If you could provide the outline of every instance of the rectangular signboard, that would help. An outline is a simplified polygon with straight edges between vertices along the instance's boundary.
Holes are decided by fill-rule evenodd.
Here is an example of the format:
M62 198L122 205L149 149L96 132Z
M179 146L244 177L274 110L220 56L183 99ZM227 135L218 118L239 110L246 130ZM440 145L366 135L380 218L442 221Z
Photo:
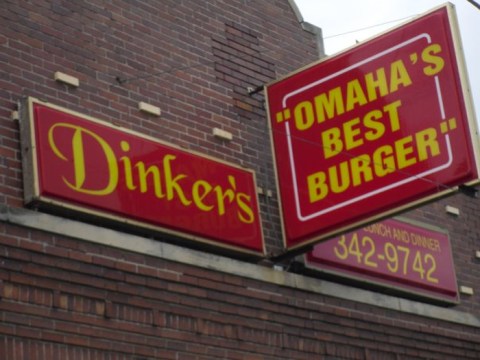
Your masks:
M393 289L452 303L458 302L458 290L449 238L447 233L436 229L415 225L411 223L394 219L388 219L315 245L312 251L305 255L305 263L308 268L342 277L356 280L363 283L370 283Z
M465 77L452 5L447 5L359 45L300 70L266 87L269 118L281 205L286 251L297 250L345 231L399 212L455 191L458 185L477 183L479 176L479 155L478 134Z
M190 240L259 256L264 255L264 246L254 173L249 170L183 150L148 137L29 97L22 107L21 125L25 181L25 195L27 203L72 210L125 224L172 234Z

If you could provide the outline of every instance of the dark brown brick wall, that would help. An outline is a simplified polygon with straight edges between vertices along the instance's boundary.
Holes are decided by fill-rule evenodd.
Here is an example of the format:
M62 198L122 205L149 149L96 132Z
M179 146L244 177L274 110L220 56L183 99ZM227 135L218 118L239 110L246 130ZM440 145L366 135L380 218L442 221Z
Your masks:
M0 187L4 204L22 207L21 174L17 124L9 118L20 96L32 96L196 151L255 169L259 186L272 188L274 183L270 144L262 95L249 96L246 88L260 86L318 58L315 37L302 29L287 1L261 1L201 2L200 1L115 1L71 2L67 1L39 2L6 1L1 15L2 75L0 86L2 93L0 106L2 141L0 149L2 177ZM262 210L267 213L265 224L270 253L281 248L276 201L263 198ZM79 78L81 86L73 89L53 80L54 71L62 71ZM138 101L147 101L162 107L161 119L137 111ZM235 141L225 142L212 137L212 127L220 127L232 133ZM282 38L291 39L287 48Z
M176 359L180 358L217 359L303 359L321 358L342 359L457 359L476 359L480 350L480 330L423 318L418 316L383 310L367 305L267 284L259 281L171 262L151 257L137 255L103 246L85 243L36 231L5 225L0 236L2 261L0 303L0 350L10 359L67 359L97 359Z
M281 248L280 222L263 94L248 95L247 88L265 84L317 59L316 36L303 30L287 0L240 0L84 1L2 0L0 15L0 205L15 209L24 207L18 123L10 118L19 98L30 95L202 153L256 170L258 186L273 191L274 197L260 196L264 233L269 254ZM480 328L355 302L355 287L350 301L321 294L134 253L3 222L0 226L0 359L123 360L166 359L477 359L480 353ZM475 288L474 296L463 296L454 309L480 317L480 260L474 257L480 246L480 200L457 195L410 212L407 216L449 230L459 284ZM53 81L54 71L62 71L80 78L81 86L75 89ZM161 106L161 118L139 113L136 106L140 100ZM211 136L213 126L232 132L235 141L224 142ZM444 213L447 204L460 208L459 218Z
M480 291L477 290L480 283L480 258L475 258L476 252L480 247L480 198L472 198L463 194L457 194L417 209L408 213L409 217L426 223L435 225L447 230L450 238L454 263L456 271L457 281L459 285L467 286L474 289L474 295L461 295L461 302L456 307L457 309L476 314L478 316L480 313ZM460 212L459 216L448 214L445 209L447 205L457 208ZM477 185L476 190L480 189Z

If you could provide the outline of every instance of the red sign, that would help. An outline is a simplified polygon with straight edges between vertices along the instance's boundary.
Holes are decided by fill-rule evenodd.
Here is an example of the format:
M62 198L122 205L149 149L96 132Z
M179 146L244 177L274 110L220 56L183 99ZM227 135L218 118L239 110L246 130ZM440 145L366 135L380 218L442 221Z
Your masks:
M473 129L476 125L470 106L465 105L470 99L462 84L463 78L458 69L462 62L449 21L453 9L446 6L347 51L323 60L268 86L266 90L285 237L286 250L299 248L406 209L420 203L453 192L458 185L477 181L479 177L478 140Z
M316 245L313 250L305 256L307 267L328 273L388 287L398 290L402 290L429 297L450 302L458 302L457 284L449 239L447 233L416 226L405 222L391 219L374 224Z
M30 98L28 104L30 118L22 120L27 162L32 162L33 176L26 175L26 179L32 179L32 189L26 189L27 202L50 204L81 211L133 225L166 232L209 244L263 256L264 249L254 175L252 171L237 167L176 148L139 134Z

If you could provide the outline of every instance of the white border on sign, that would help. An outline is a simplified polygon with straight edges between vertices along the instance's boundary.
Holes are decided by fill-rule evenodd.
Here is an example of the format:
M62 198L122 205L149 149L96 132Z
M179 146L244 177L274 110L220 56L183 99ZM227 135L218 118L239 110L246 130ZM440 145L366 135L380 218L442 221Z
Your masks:
M304 222L323 215L354 203L379 194L396 187L401 186L447 168L451 165L453 158L449 135L445 134L445 139L447 147L448 158L447 162L437 167L397 182L362 195L311 214L303 215L300 202L293 147L290 130L289 122L285 121L285 126L288 148L289 157L294 193L296 209L296 214L299 220ZM326 77L315 81L285 95L282 100L282 105L285 110L288 98L289 98L320 84L336 77L365 64L419 40L426 39L429 45L431 42L431 36L425 32L412 38L383 51ZM446 120L442 94L441 95L440 82L436 74L434 78L442 121Z

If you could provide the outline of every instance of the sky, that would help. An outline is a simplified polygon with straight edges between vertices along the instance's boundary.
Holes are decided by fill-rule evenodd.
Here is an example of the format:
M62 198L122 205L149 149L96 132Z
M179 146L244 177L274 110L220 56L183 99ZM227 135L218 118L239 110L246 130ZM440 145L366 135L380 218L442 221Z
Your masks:
M332 55L344 49L355 45L357 41L361 42L426 12L445 3L441 0L308 0L295 0L304 20L321 28L323 33L325 50L327 55ZM466 0L451 0L455 7L460 29L460 34L467 66L467 70L478 125L480 121L480 10Z

